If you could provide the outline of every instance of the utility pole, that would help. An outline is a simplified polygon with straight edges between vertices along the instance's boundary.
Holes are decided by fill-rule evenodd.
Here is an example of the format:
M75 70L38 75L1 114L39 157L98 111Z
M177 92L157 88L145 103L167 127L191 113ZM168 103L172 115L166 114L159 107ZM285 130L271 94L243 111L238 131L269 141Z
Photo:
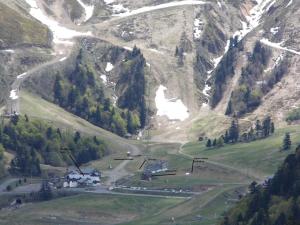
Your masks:
M147 134L146 151L148 154L149 150L149 142L151 137L150 136L151 123L150 118L149 112L150 106L150 90L148 82L147 81L145 87L147 90L147 95L146 97L148 98L146 102L146 110L145 108L146 112L146 123L145 125L147 129L146 128ZM149 64L148 63L149 67L149 72L151 75L151 65ZM146 82L146 77L145 80Z

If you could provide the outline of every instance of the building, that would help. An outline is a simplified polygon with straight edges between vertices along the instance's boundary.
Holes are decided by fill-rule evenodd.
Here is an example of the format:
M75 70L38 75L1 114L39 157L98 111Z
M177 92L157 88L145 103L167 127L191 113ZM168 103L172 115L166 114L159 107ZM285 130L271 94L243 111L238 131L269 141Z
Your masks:
M65 180L63 184L63 187L68 187L73 188L77 187L96 186L100 185L101 175L101 173L97 170L93 168L84 168L80 170L83 172L81 173L75 169L68 169L68 171L65 176Z
M168 170L168 165L167 161L161 160L157 160L151 163L147 163L144 168L144 170L142 174L142 179L145 180L151 180L153 174L154 174L166 171Z

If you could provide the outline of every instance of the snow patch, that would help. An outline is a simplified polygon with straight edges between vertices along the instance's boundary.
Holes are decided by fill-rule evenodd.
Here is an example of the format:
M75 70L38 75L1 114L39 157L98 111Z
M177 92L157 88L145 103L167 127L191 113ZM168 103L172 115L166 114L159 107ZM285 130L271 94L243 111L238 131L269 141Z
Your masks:
M66 60L67 58L68 57L64 57L62 58L58 61L62 62Z
M264 38L260 40L260 42L271 47L282 50L290 52L297 55L300 55L300 52L295 50L290 49L286 47L282 47L281 45L285 42L276 43L272 42L265 38Z
M275 28L271 28L270 31L273 35L277 34L279 32L279 28L281 27L273 27Z
M189 117L188 109L187 108L182 102L180 99L174 100L174 98L172 99L166 99L165 95L165 91L168 89L162 85L161 84L156 92L155 100L157 111L157 115L160 116L166 116L171 120L179 120L183 121Z
M105 4L111 4L116 1L114 0L104 0Z
M122 17L126 17L143 13L161 9L172 7L187 5L200 5L207 4L207 3L203 1L190 0L187 0L183 1L179 1L171 2L153 6L147 6L134 10L131 11L126 8L124 8L122 9L126 11L125 12L117 14L112 15L115 16ZM114 5L111 6L114 7Z
M15 51L11 49L6 49L8 50L4 50L4 52L12 53L16 52Z
M104 74L103 73L100 77L105 85L107 84L107 76Z
M195 18L194 23L194 29L193 27L194 33L194 39L199 39L201 36L202 30L203 32L204 22L197 18Z
M110 72L114 67L112 63L108 62L107 63L105 70L106 72Z
M293 2L293 0L289 0L291 1L287 4L286 8L290 6Z
M94 5L87 5L82 2L82 0L77 0L80 5L84 8L85 12L85 17L84 22L88 21L93 15L94 11Z
M134 49L132 48L127 46L123 46L123 48L129 51L132 51Z
M163 54L164 53L156 49L150 48L148 49L151 51L159 54Z
M112 5L113 16L118 16L120 14L124 14L129 13L130 10L122 5L123 4L115 4L117 5Z
M280 55L275 59L274 64L273 66L268 68L269 69L264 70L265 74L266 73L273 70L278 64L279 66L279 64L283 59L284 55L282 54Z
M214 66L214 70L216 68L224 56L228 51L230 46L230 40L227 40L227 41L224 51L223 55L220 56L220 57L213 59Z
M115 94L113 97L112 95L113 101L113 106L116 106L118 99L118 98Z
M13 100L14 100L18 99L17 90L11 90L10 95L9 97Z
M23 73L17 76L17 79L21 79L25 77L27 73L25 73L27 72Z

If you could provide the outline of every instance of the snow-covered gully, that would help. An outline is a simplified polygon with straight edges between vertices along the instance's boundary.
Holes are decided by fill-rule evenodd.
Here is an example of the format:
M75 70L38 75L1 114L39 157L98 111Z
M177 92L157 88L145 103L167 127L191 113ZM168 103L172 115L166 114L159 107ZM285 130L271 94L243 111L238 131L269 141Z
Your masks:
M77 0L78 2L82 7L85 11L85 15L84 22L88 21L93 15L94 11L94 7L95 9L94 5L88 5L82 2L82 0Z
M233 37L238 37L239 42L240 41L249 33L259 26L261 19L265 12L267 12L271 7L273 5L276 3L276 0L255 0L257 1L257 5L256 5L250 10L249 15L250 16L246 16L246 23L245 21L241 21L242 27L242 29L237 31L233 34ZM207 98L207 102L203 103L203 107L208 105L208 100L209 96L208 92L211 88L208 82L211 77L211 74L216 68L228 51L230 42L228 40L223 54L219 57L212 60L214 64L214 66L213 70L209 71L208 70L208 75L207 79L205 83L205 86L202 92Z

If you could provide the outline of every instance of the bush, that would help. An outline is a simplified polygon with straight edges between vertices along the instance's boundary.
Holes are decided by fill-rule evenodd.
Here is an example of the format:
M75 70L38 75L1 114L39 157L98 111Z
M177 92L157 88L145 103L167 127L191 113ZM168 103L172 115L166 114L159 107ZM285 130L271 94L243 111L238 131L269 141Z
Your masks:
M300 120L300 108L296 108L298 109L295 109L288 113L288 115L286 119L287 122L291 122L293 121Z
M6 192L7 190L8 192L12 190L12 186L10 185L9 184L6 188Z

